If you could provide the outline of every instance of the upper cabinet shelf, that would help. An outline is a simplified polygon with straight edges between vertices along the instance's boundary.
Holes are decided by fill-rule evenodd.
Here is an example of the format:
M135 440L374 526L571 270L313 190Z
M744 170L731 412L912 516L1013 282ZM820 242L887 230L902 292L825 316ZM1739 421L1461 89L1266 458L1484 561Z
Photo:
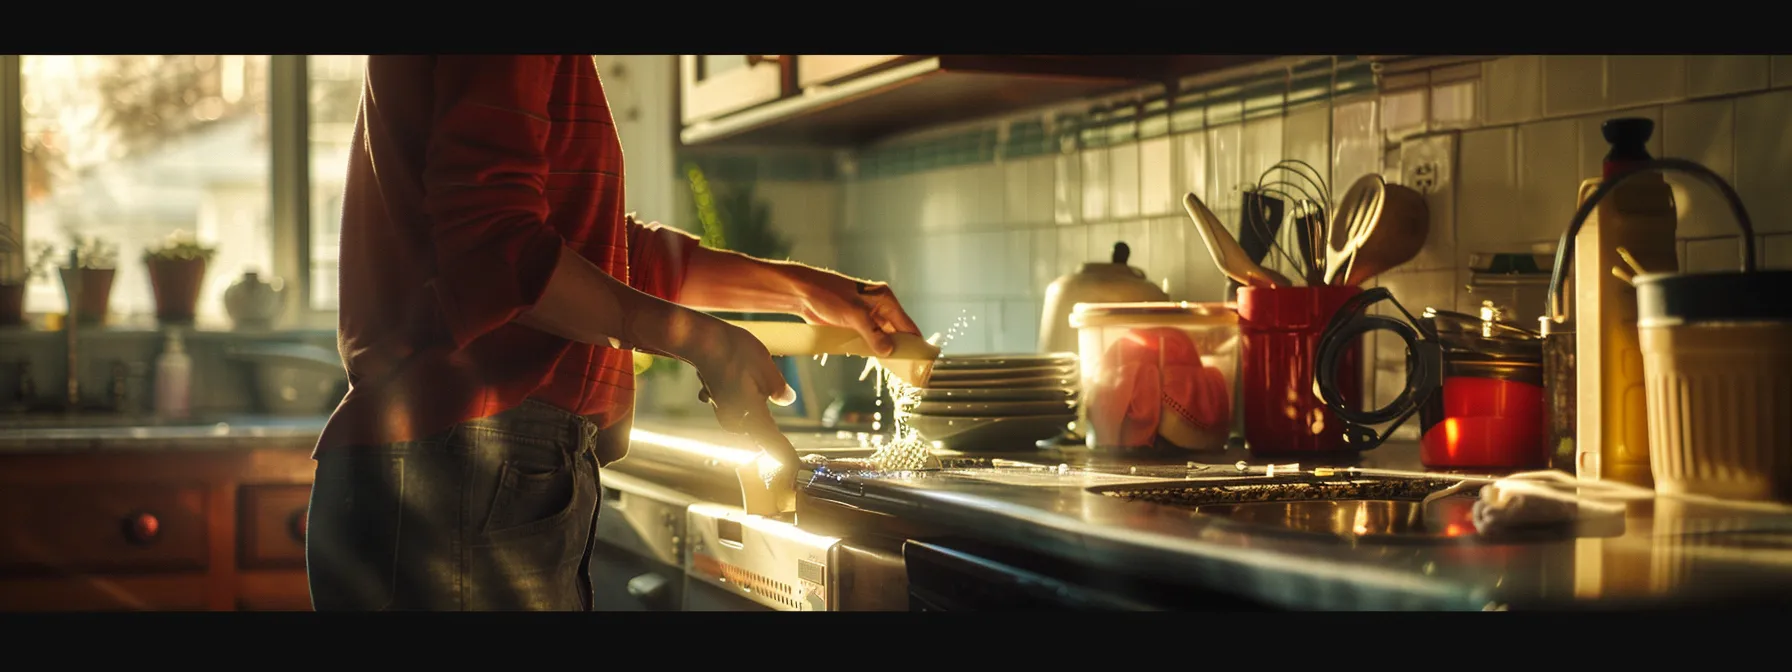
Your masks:
M1264 56L970 56L948 55L789 55L711 56L681 56L682 142L687 145L717 144L858 146L913 129L983 117L1074 100L1265 60Z

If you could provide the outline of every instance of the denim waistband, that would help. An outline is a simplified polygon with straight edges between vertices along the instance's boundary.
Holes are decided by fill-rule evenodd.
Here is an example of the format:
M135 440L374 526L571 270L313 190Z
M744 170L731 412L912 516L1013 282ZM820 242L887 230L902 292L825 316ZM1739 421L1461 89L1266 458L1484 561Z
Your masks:
M517 406L494 415L463 422L461 427L490 429L525 435L568 439L568 446L574 446L575 454L594 453L602 460L607 457L600 426L585 417L538 400L526 400ZM627 423L621 423L620 430L627 432ZM619 460L619 454L606 461ZM621 439L625 447L626 436Z

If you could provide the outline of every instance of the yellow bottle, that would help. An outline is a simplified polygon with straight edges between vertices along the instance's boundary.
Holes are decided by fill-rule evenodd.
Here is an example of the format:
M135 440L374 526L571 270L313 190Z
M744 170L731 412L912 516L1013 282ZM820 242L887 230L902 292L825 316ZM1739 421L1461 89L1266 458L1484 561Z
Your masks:
M1616 252L1621 246L1649 273L1678 271L1676 244L1677 215L1672 189L1659 173L1634 176L1605 196L1577 234L1573 264L1574 312L1584 334L1576 341L1577 385L1577 474L1583 478L1612 480L1652 488L1644 380L1637 325L1636 291L1628 282L1612 275L1613 266L1628 266ZM1603 161L1605 178L1633 163L1652 159L1645 148L1653 129L1652 119L1622 118L1605 121L1601 129L1612 150ZM1604 178L1585 180L1580 187L1578 207L1602 184Z

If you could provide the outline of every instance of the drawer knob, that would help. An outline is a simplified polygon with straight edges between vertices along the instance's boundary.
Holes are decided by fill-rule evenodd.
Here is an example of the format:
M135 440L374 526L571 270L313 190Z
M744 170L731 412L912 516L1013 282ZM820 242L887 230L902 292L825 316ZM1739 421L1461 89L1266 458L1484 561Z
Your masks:
M124 522L124 534L129 542L139 545L147 545L159 539L160 529L160 522L158 517L148 512L138 512L127 517Z
M308 510L305 508L300 508L292 513L288 522L288 530L294 540L303 543L306 537L308 526Z

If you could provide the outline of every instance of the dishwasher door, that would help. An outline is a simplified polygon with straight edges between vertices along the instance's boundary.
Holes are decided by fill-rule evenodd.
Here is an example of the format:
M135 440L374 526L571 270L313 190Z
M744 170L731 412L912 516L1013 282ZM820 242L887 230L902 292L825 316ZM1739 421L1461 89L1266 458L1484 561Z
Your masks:
M675 491L629 475L606 470L601 474L602 494L591 566L594 609L600 611L677 611L683 609L685 574L683 565L687 510L694 499Z

